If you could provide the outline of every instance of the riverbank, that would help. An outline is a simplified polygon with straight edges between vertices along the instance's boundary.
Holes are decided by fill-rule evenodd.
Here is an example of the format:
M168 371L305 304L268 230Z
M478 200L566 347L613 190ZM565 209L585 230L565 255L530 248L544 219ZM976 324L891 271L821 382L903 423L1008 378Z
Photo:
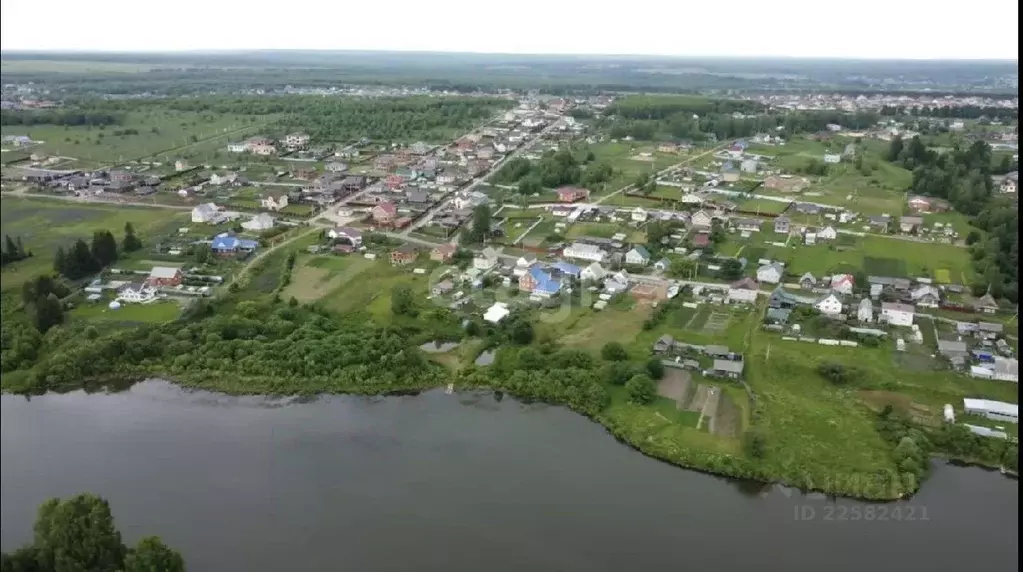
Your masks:
M464 384L458 389L499 391L525 402L535 402L564 407L600 425L617 441L649 457L683 469L726 478L786 486L808 493L812 492L863 501L884 502L903 500L916 494L926 481L913 491L901 489L897 480L885 482L875 475L855 474L828 474L815 469L810 463L801 475L774 474L767 463L747 459L735 454L716 453L650 438L638 427L624 422L606 409L596 414L557 400L547 400L504 386L492 386L484 384ZM109 391L120 392L139 382L152 378L165 379L184 389L207 391L236 396L297 397L316 398L321 396L340 395L383 396L416 395L426 391L443 388L447 383L424 383L420 380L375 387L371 385L355 386L323 376L312 377L304 381L302 390L297 391L293 381L286 382L267 376L239 376L224 372L191 373L182 375L167 375L157 370L107 376L54 388L54 394L84 389L88 392ZM938 457L963 464L991 470L1002 469L977 459L969 460ZM5 383L4 393L18 393Z

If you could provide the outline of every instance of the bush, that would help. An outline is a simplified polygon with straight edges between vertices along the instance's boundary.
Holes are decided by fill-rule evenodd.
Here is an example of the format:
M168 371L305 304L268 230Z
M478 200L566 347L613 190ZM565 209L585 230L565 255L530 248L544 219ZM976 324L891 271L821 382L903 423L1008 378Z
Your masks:
M604 360L611 361L624 361L628 360L628 354L624 347L619 342L608 342L601 348L601 355Z
M647 404L653 401L656 396L656 389L652 379L648 376L644 374L639 374L634 376L626 383L625 388L628 394L630 402L638 404Z
M646 370L652 379L660 379L663 377L665 370L664 366L660 358L655 357L647 361L646 366Z
M836 385L845 385L851 383L855 377L855 370L849 368L842 364L830 362L824 362L818 365L818 373L827 380Z

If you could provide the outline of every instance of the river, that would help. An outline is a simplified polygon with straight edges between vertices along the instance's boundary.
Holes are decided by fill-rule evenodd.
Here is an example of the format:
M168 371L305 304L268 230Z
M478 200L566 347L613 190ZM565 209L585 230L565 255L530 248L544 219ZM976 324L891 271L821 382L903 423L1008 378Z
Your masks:
M731 481L680 469L649 459L610 438L600 426L562 408L525 404L488 394L446 394L437 390L418 396L380 398L328 397L307 403L184 391L163 381L148 381L119 394L71 393L30 398L2 395L0 523L4 551L30 540L36 507L47 498L94 491L108 499L127 543L153 533L183 553L191 571L421 570L430 571L641 571L665 569L703 571L780 570L799 572L882 570L1018 570L1018 482L988 471L941 464L916 498L897 505L875 505L803 495L783 488Z

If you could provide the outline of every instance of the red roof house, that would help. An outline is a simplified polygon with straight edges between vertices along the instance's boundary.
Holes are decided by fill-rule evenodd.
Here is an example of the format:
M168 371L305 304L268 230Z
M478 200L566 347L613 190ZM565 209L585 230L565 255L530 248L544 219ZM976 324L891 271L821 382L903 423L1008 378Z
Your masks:
M586 189L575 187L562 187L555 190L556 194L557 192L559 202L564 202L569 203L584 200L589 197L589 191Z
M373 207L372 212L373 221L379 224L388 224L392 223L397 214L397 208L392 202L383 202Z

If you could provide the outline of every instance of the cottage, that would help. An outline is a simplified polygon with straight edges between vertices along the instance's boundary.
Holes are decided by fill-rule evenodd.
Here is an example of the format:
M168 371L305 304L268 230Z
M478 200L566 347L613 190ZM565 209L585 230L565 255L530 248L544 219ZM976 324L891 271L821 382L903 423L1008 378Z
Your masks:
M303 148L308 145L310 141L310 136L307 134L299 132L288 134L285 138L285 145L290 149L298 149Z
M668 270L671 264L669 258L663 258L654 263L654 269L660 272L664 272Z
M454 284L449 280L445 280L431 287L431 294L434 296L440 296L445 295L451 292L454 288Z
M919 230L923 223L923 218L916 216L904 216L899 219L899 227L901 232L906 234L916 232Z
M830 226L826 226L817 232L817 240L835 240L837 237L837 232L834 228Z
M215 254L222 256L227 256L251 252L255 250L258 246L258 242L254 240L242 239L228 235L222 235L212 239L211 248Z
M407 202L414 205L422 205L428 203L430 199L427 193L417 189L411 189L406 191L405 197Z
M761 229L761 221L754 219L739 219L735 224L737 229L742 232L759 232Z
M643 246L637 245L625 254L625 260L626 264L631 265L644 266L648 264L650 259L650 254Z
M791 309L779 308L768 308L765 317L765 322L779 325L786 324L791 314Z
M690 223L693 227L700 228L710 228L713 221L713 217L703 210L699 210L690 217Z
M246 230L254 232L261 232L273 228L275 221L271 216L265 213L260 213L260 214L253 216L249 221L243 222L241 226Z
M545 298L553 296L559 293L562 287L562 283L545 270L538 265L534 265L530 267L528 272L519 278L519 290Z
M868 219L869 226L880 232L887 232L890 224L891 217L887 215L880 215L878 216L870 216Z
M907 205L909 209L918 212L929 212L931 204L931 199L919 195L915 195L907 198Z
M814 308L823 314L832 316L836 316L842 313L843 304L839 298L833 293L826 296L814 304Z
M667 334L663 335L655 341L652 348L654 353L663 354L671 352L676 348L676 343L673 337Z
M363 188L365 184L365 177L361 176L349 176L341 181L341 188L344 193L352 193L357 192Z
M537 258L535 254L528 253L519 257L516 261L513 271L513 276L520 277L528 272L530 267L537 263Z
M584 281L593 282L600 282L607 276L607 271L598 262L594 262L582 269L580 275L580 279Z
M576 187L560 187L554 191L558 195L558 202L569 203L587 199L589 195L589 191L587 189Z
M607 253L598 246L580 242L574 242L568 247L564 249L562 255L568 258L587 260L595 262L602 262L607 258Z
M817 279L810 273L808 272L803 274L800 278L798 282L801 289L810 290L814 288L817 283Z
M374 222L381 225L385 225L392 224L397 214L397 208L393 203L387 202L383 202L373 207L371 214Z
M631 220L635 222L645 222L649 216L646 210L640 207L636 207L631 213Z
M740 172L751 173L756 173L759 169L759 162L755 159L746 159L741 162L740 167Z
M507 304L503 302L495 302L484 314L483 319L488 322L497 324L511 313Z
M816 245L817 239L816 229L808 228L804 230L803 236L804 244L808 246Z
M912 325L915 315L915 309L910 305L898 303L886 302L882 304L881 316L878 320L893 326L903 326L908 327Z
M117 292L117 300L122 302L131 303L145 303L156 299L158 293L156 288L144 282L135 282L120 287Z
M738 361L722 359L715 359L712 364L711 373L713 375L732 378L739 378L742 374L744 363L743 361Z
M759 284L754 280L750 278L745 278L732 284L729 288L727 298L727 303L755 303L759 292Z
M778 284L784 275L784 268L779 262L775 262L761 266L757 269L756 276L757 281L770 284Z
M831 277L830 288L833 292L845 295L849 295L853 292L855 280L853 275L849 274L838 274Z
M995 313L998 309L998 305L994 298L989 294L985 294L985 295L976 300L973 304L974 310L981 312L991 314Z
M327 231L327 236L332 239L346 242L356 247L361 246L363 241L363 234L361 230L353 227L336 227Z
M976 333L977 337L987 340L995 339L1004 332L1004 324L998 323L980 322L976 324Z
M329 162L325 164L325 171L332 173L342 173L348 170L349 166L346 162L334 162Z
M152 267L150 274L146 280L146 284L153 287L172 287L182 284L184 276L180 268L170 267L158 267Z
M415 262L418 256L418 251L414 246L406 244L401 246L396 249L391 251L390 256L390 261L392 265L397 265L401 266L413 263Z
M874 310L872 301L868 298L865 298L860 301L857 311L857 318L860 322L869 323L873 321Z
M204 203L198 205L192 209L191 217L192 223L212 223L216 221L220 218L219 208L213 203Z
M788 217L784 216L780 216L773 220L773 226L775 233L784 234L790 233L791 221Z
M474 268L481 271L487 271L497 266L499 262L499 255L492 247L486 247L474 257L473 264Z
M1013 194L1017 193L1018 187L1018 171L1012 171L1003 178L999 186L1000 192L1004 194Z
M911 291L911 298L914 304L918 307L922 307L935 308L939 307L940 299L940 292L936 287L924 284Z
M699 232L694 235L692 239L692 243L695 248L704 248L710 245L710 234L706 232Z
M443 244L437 246L430 251L430 259L437 262L446 263L451 260L457 249L456 245L450 244Z
M641 283L634 286L630 293L638 301L644 302L659 301L667 298L667 289L663 284Z

